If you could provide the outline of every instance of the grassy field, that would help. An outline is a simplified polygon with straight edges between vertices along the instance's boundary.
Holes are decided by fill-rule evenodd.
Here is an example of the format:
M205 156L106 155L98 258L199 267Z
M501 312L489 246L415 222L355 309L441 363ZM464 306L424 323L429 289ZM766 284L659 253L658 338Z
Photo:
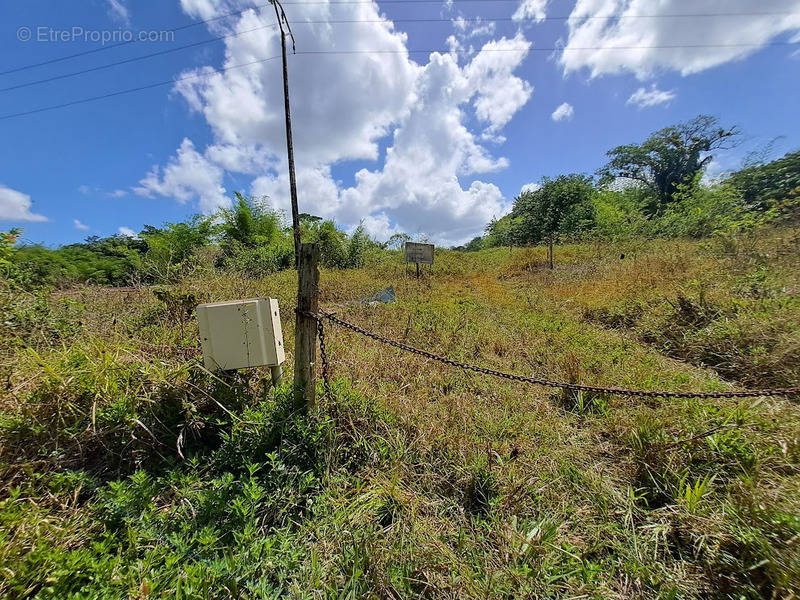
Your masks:
M285 342L291 352L296 274L288 271L258 281L209 271L199 272L169 290L81 287L45 295L4 293L0 376L0 596L11 598L553 598L792 598L800 594L800 415L797 399L657 400L565 393L464 372L391 348L328 324L326 332L335 393L307 418L289 413L286 389L272 390L268 370L252 370L221 380L198 368L196 302L257 296L277 297L282 308ZM405 276L400 253L376 252L363 269L322 271L322 304L344 318L381 334L465 362L516 373L579 382L655 389L704 391L798 385L800 378L800 231L788 229L733 240L577 245L556 248L556 271L545 268L545 249L495 249L474 253L438 252L433 272L419 280ZM351 302L393 284L399 302L375 307Z

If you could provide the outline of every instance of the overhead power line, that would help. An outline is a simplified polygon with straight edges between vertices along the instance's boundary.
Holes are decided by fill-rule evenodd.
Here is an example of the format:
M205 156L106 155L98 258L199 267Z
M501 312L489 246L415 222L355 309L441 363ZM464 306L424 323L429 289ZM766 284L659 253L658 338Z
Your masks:
M72 106L168 85L187 80L213 76L228 71L270 61L281 57L277 55L262 59L221 68L211 72L193 73L177 78L68 102L0 116L0 121L59 109ZM699 44L689 45L685 44L644 46L640 45L624 46L570 47L487 48L483 48L479 52L543 52L566 51L603 51L651 49L656 50L695 48L737 48L773 46L793 46L792 42L773 42L765 44L734 43L730 44ZM451 52L448 48L408 50L388 49L318 50L297 51L293 56L344 55L369 54L428 54L436 52L447 54Z
M211 73L195 73L179 78L136 87L64 103L16 113L0 116L0 120L3 120L45 112L76 105L100 100L122 95L169 85L186 80L212 76L219 73L266 62L279 58L279 55L219 69Z
M529 17L520 18L510 17L487 17L481 16L467 19L448 17L429 18L419 17L388 19L327 19L290 21L289 25L334 25L368 23L448 23L483 24L493 22L516 22L568 21L572 15L558 15L539 18ZM71 77L174 52L216 42L266 28L274 28L275 24L244 31L236 32L168 49L114 62L88 69L0 89L0 92L13 90L51 81ZM636 15L588 15L580 17L581 20L648 19L695 19L715 18L782 16L791 16L800 15L796 12L718 12L716 13L687 13ZM7 75L88 55L136 43L135 38L128 41L112 44L6 70L0 71L0 75ZM266 7L270 4L260 4L202 21L197 21L166 30L168 32L176 32L241 14L247 11ZM379 3L405 3L437 2L441 0L383 0ZM350 1L331 2L326 4L370 4L372 0L367 1L356 0ZM504 2L513 0L458 0L458 2ZM313 4L316 2L286 2L283 4Z
M182 50L196 47L211 43L225 39L236 37L251 32L275 28L276 24L269 24L255 28L188 44L138 56L64 74L6 87L0 88L0 92L4 92L33 86L54 81L61 80L110 68L176 52Z
M101 65L28 82L0 88L0 92L5 92L70 78L114 67L197 47L216 42L237 37L252 32L276 28L275 23L215 37ZM397 19L353 19L305 20L291 21L290 25L333 24L378 24L387 22L396 23L433 23L452 22L453 18L401 18ZM778 13L687 13L668 15L623 15L593 16L585 17L591 19L656 18L668 17L691 18L756 16L772 15ZM480 18L462 19L457 23L480 25L496 22L520 22L512 17L488 18ZM544 20L568 20L569 16L544 17ZM226 17L238 13L227 13ZM207 23L211 20L191 24ZM781 13L791 15L800 13ZM530 21L535 19L522 19Z
M308 23L323 24L351 23L410 22L474 22L483 23L495 21L511 21L516 22L533 21L537 22L544 21L564 21L572 19L572 15L556 15L558 16L530 17L494 17L480 16L461 19L457 17L429 18L391 18L366 20L356 19L301 20L291 21L292 25ZM800 15L798 12L752 12L744 13L736 12L734 13L686 13L664 14L630 14L590 15L582 16L575 20L603 20L626 19L693 18L738 17L771 16L791 16Z
M55 58L40 62L21 66L10 69L4 71L0 71L0 75L5 75L22 71L42 66L53 64L71 59L104 51L123 46L129 45L137 41L135 38L130 40L103 46L80 52ZM249 10L271 6L269 3L249 7L208 19L196 21L183 25L174 27L164 31L168 33L176 32L195 27L201 25L210 23L241 14Z
M281 3L285 5L359 5L371 4L373 0L292 0ZM375 0L378 5L391 4L441 4L443 0ZM451 3L455 5L467 3L485 3L489 4L496 3L516 3L520 0L453 0Z

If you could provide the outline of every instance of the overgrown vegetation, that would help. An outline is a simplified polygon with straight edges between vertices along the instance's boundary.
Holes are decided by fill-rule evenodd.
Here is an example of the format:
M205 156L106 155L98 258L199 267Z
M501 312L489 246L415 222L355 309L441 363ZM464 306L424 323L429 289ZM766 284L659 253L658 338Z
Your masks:
M24 246L13 251L11 259L15 267L15 280L25 286L31 288L46 285L52 286L80 282L117 285L130 281L136 271L136 267L147 247L142 241L122 235L106 238L89 237L84 244L71 244L54 250L41 246Z
M645 188L653 200L647 212L656 212L668 204L676 201L681 186L695 178L713 159L713 152L734 147L739 134L735 127L721 127L715 117L701 115L690 121L667 127L652 134L642 144L630 144L617 147L608 151L609 162L598 172L602 182L612 183L620 179L631 181Z
M785 597L797 590L800 480L799 409L787 400L642 400L583 394L567 394L458 372L336 329L326 330L336 383L334 392L309 419L287 413L286 389L272 390L266 368L218 379L197 365L196 325L179 299L218 300L235 296L277 296L285 316L294 306L294 274L287 270L261 278L214 270L195 273L158 296L148 289L81 287L57 293L16 292L3 295L3 396L0 423L0 595L11 598L146 597L536 597ZM386 335L468 362L556 379L658 389L726 390L731 384L797 384L798 370L798 231L765 232L722 242L663 241L563 246L557 270L546 269L545 249L492 249L474 253L438 252L433 275L398 279L399 252L376 252L359 270L323 269L323 305L338 305L393 283L400 301L395 305L348 305L345 317ZM291 353L293 322L284 317L285 339ZM767 276L759 263L779 248ZM707 363L711 350L728 357L728 363Z
M462 372L326 324L326 342L334 379L333 392L308 416L291 413L288 387L272 388L268 368L215 376L200 366L194 305L237 297L271 297L280 300L287 354L285 381L291 381L296 286L291 239L280 215L262 203L237 196L233 207L217 215L144 229L138 239L117 237L54 250L16 246L18 230L0 236L0 598L149 598L793 598L800 589L800 415L796 398L644 399L559 391ZM698 170L673 187L663 205L644 187L610 189L582 175L547 179L463 252L437 249L435 267L420 278L402 276L402 234L379 247L360 228L347 235L328 221L303 214L303 236L322 245L321 304L378 333L468 363L556 380L647 389L713 391L744 387L797 386L800 381L800 231L792 222L798 196L790 156L714 185L702 185ZM398 302L376 305L357 301L392 284ZM550 269L545 247L550 235L561 242L556 269ZM511 249L494 247L505 226L516 235Z
M700 116L695 119L655 132L642 143L623 146L609 150L609 163L599 170L597 180L582 174L570 174L554 178L544 177L535 189L516 196L511 214L489 223L484 237L475 238L462 248L469 251L501 246L524 246L576 240L629 240L639 238L701 238L747 232L766 224L781 225L796 223L800 214L800 151L765 164L749 162L745 167L718 181L708 183L703 180L705 169L717 151L733 146L738 134L736 128L721 128L713 117Z
M199 270L213 268L257 277L294 267L294 251L291 233L280 212L273 209L262 200L246 198L237 192L232 206L211 215L196 215L183 222L166 224L161 227L146 225L137 237L118 235L106 238L89 237L83 244L73 244L54 249L38 245L14 246L13 242L6 242L4 259L14 270L7 272L7 278L22 287L30 289L42 286L62 287L78 283L104 284L122 286L135 284L174 283ZM382 246L369 238L363 227L358 227L350 235L336 227L334 222L305 214L302 224L302 241L320 243L323 265L332 268L355 268L363 264L366 251ZM7 235L15 241L19 234L17 230Z

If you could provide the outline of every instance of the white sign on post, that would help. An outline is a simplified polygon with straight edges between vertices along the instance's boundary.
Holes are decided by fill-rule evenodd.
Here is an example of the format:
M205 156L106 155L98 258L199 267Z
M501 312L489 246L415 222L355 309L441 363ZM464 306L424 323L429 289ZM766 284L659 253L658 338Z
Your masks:
M432 265L434 261L434 244L406 242L404 247L406 263L428 264Z

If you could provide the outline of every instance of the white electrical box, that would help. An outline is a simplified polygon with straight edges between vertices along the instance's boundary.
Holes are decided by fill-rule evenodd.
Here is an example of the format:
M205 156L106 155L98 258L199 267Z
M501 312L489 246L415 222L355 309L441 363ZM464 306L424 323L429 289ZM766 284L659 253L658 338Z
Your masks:
M205 367L212 371L221 371L260 366L276 366L284 363L285 357L278 302L276 299L259 298L226 302L200 304L197 308L197 314Z

